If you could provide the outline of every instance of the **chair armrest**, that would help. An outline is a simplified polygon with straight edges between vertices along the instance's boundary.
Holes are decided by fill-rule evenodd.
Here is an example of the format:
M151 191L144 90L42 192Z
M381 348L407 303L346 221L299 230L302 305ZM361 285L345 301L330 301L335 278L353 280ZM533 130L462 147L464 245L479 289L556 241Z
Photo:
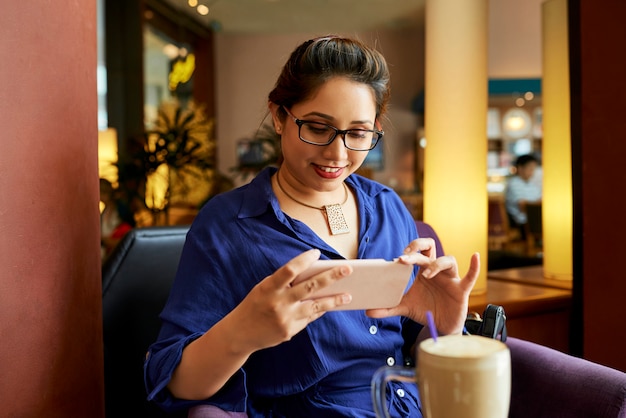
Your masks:
M534 343L509 337L506 342L510 349L512 369L512 386L510 418L522 417L547 418L572 417L599 418L626 417L626 373L554 350Z
M211 405L197 405L199 406L192 407L189 411L188 418L246 418L247 414L244 412L231 412L225 411L215 406Z

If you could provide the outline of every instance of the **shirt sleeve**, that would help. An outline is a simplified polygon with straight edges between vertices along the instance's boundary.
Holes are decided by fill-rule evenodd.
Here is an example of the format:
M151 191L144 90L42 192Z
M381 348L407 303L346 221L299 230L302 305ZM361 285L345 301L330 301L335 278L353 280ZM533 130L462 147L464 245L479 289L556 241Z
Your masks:
M197 401L189 401L174 397L167 387L176 368L180 363L184 348L202 335L236 306L249 290L250 285L230 280L236 273L234 261L228 258L227 253L234 253L224 249L230 245L241 246L240 238L231 230L230 240L222 242L218 239L224 232L218 230L228 223L220 219L207 221L206 216L199 214L201 221L190 229L182 252L176 277L167 302L161 314L162 326L157 340L149 348L144 365L144 380L149 399L167 411L186 409L201 404L216 406L225 411L242 412L246 409L247 396L245 372L241 368L220 391L208 399ZM217 234L208 232L217 230ZM223 292L226 287L230 292Z
M203 404L214 405L225 411L238 412L245 412L247 395L245 373L242 368L232 377L222 389L208 400L198 401L189 401L175 398L167 389L167 385L170 381L173 373L180 362L184 347L203 334L197 333L181 339L174 338L160 342L150 347L144 365L144 377L148 394L148 400L157 403L166 411L172 411L184 409Z

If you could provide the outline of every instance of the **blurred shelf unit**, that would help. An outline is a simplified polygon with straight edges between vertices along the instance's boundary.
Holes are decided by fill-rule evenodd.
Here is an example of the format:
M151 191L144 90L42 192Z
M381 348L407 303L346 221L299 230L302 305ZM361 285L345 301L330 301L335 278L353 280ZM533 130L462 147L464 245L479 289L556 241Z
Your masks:
M510 168L517 156L525 154L533 154L541 158L542 124L541 79L489 79L489 95L487 121L488 155L488 172L490 187L497 191L501 182L510 172Z

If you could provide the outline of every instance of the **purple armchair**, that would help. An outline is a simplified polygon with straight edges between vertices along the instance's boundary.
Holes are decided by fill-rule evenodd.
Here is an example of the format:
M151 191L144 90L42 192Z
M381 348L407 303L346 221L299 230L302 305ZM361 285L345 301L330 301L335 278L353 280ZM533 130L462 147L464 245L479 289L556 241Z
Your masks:
M626 418L626 373L579 358L530 342L509 337L506 342L511 352L512 378L512 391L509 417L558 418Z
M530 342L510 337L506 342L511 352L512 372L512 391L509 418L622 418L626 417L626 374L619 371ZM194 418L244 418L246 414L227 413L214 407L204 406L191 411L189 417Z

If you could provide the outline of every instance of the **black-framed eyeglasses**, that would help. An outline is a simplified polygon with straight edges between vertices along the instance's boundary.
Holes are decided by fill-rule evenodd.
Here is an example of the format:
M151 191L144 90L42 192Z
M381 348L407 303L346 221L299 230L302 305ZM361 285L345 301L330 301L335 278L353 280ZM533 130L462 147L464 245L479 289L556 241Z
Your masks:
M339 134L341 136L346 148L355 151L368 151L373 149L384 135L383 131L376 130L356 129L340 130L330 125L319 122L298 119L287 109L283 105L283 108L298 126L299 130L299 139L306 143L319 146L323 146L331 144Z

